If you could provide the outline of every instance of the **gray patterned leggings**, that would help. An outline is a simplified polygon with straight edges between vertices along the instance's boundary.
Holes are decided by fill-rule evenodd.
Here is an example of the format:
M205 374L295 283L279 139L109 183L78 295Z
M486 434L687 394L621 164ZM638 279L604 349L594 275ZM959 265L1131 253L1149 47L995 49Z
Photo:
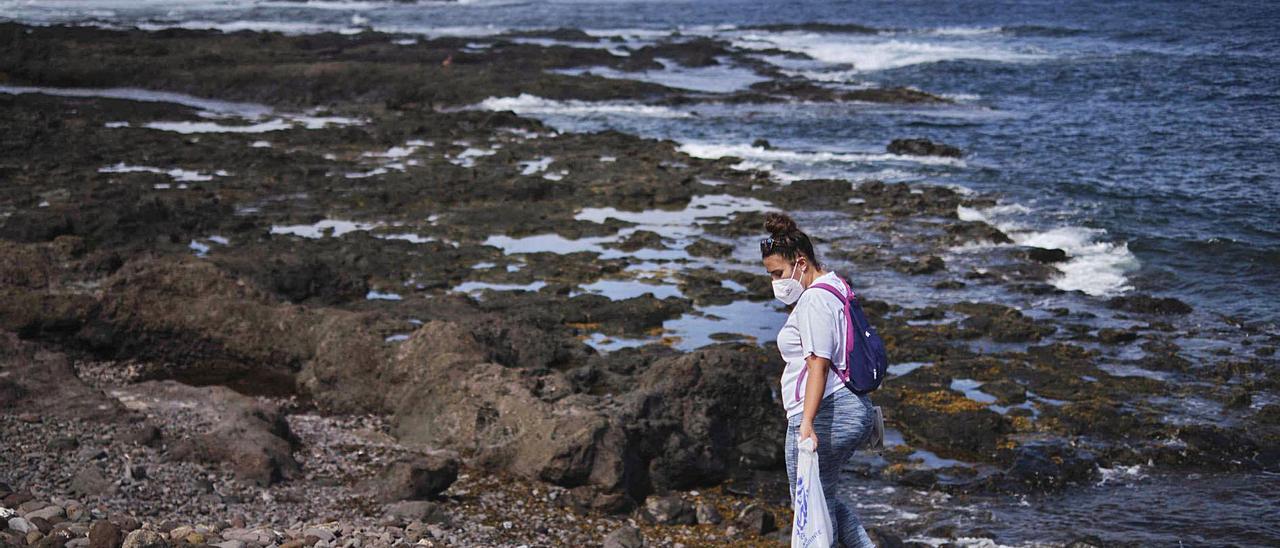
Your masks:
M814 420L814 429L818 443L817 449L822 487L831 516L833 529L840 545L850 548L875 548L858 517L849 505L836 496L841 481L841 470L857 448L861 447L870 439L873 427L872 403L868 396L859 396L843 388L822 400ZM797 438L803 413L789 417L785 446L785 455L789 483L793 490L796 481L797 451Z

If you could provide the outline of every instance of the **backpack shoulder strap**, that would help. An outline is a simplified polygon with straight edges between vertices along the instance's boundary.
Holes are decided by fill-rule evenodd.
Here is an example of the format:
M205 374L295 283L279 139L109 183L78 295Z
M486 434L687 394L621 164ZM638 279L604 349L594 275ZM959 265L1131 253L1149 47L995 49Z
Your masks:
M856 338L855 335L854 321L851 314L850 299L853 297L851 293L847 296L829 284L823 283L813 283L809 288L819 288L827 291L836 296L841 302L843 306L846 323L845 344L846 342L844 368L836 368L836 373L841 379L847 383L851 375L850 366L850 358ZM848 288L848 283L841 279L841 281Z
M809 289L817 288L826 290L837 297L841 302L847 306L848 302L848 297L831 285L824 283L814 283L809 286Z

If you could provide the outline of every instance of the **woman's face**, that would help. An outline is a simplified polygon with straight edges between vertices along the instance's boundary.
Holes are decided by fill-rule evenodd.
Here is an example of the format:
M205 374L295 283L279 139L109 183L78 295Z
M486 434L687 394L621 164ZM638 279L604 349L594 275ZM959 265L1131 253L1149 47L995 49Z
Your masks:
M763 263L766 270L770 275L772 280L777 280L796 276L794 269L799 268L803 269L805 262L804 257L798 257L797 262L793 264L780 254L773 254L763 258Z

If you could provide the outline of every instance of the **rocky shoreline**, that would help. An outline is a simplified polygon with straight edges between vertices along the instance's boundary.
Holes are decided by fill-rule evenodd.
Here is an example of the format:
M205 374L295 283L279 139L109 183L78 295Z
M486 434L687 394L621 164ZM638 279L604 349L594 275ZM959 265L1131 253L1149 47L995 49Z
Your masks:
M685 352L667 322L714 315L715 307L768 301L768 280L736 253L758 233L766 209L832 213L867 225L867 241L822 241L833 261L901 273L941 291L989 284L1032 296L1063 293L1049 283L1063 251L1013 246L980 269L952 265L943 257L953 245L1011 240L993 225L959 218L958 209L991 207L1000 199L939 186L806 179L781 186L733 158L694 158L674 144L615 132L563 133L515 113L467 108L493 97L532 95L556 101L632 101L658 108L707 102L862 101L945 102L908 88L840 92L770 71L713 39L694 39L651 46L630 56L545 42L595 39L567 30L536 36L418 40L376 33L287 36L255 32L143 31L0 24L0 140L0 362L2 542L23 545L209 544L226 545L637 545L774 544L786 538L786 488L780 467L783 420L770 388L776 381L776 350L747 333L713 332L713 345ZM1275 338L1243 324L1203 325L1182 321L1195 312L1175 299L1134 295L1099 303L1127 325L1101 327L1088 309L1021 310L1005 303L964 301L919 309L874 299L866 303L900 369L875 399L902 440L856 469L861 476L957 496L1047 492L1095 482L1100 468L1139 464L1193 470L1277 470L1280 453ZM654 67L659 56L691 67L728 61L755 67L767 80L744 91L702 95L646 82L563 72L581 66L633 72ZM958 539L985 535L915 522L874 531L883 546L922 535ZM1220 421L1174 422L1158 402L1193 397L1217 403ZM1231 340L1209 363L1187 358L1178 341L1189 337ZM887 144L895 154L962 155L946 145L904 139ZM1116 365L1154 373L1118 376ZM603 352L611 341L639 341Z

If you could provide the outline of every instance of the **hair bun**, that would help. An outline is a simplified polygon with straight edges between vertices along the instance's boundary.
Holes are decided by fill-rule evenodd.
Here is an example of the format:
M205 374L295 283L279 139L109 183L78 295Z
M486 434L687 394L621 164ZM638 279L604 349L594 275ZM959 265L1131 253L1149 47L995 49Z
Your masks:
M771 212L766 215L764 226L766 231L775 236L788 234L799 230L795 221L788 215L784 213Z

